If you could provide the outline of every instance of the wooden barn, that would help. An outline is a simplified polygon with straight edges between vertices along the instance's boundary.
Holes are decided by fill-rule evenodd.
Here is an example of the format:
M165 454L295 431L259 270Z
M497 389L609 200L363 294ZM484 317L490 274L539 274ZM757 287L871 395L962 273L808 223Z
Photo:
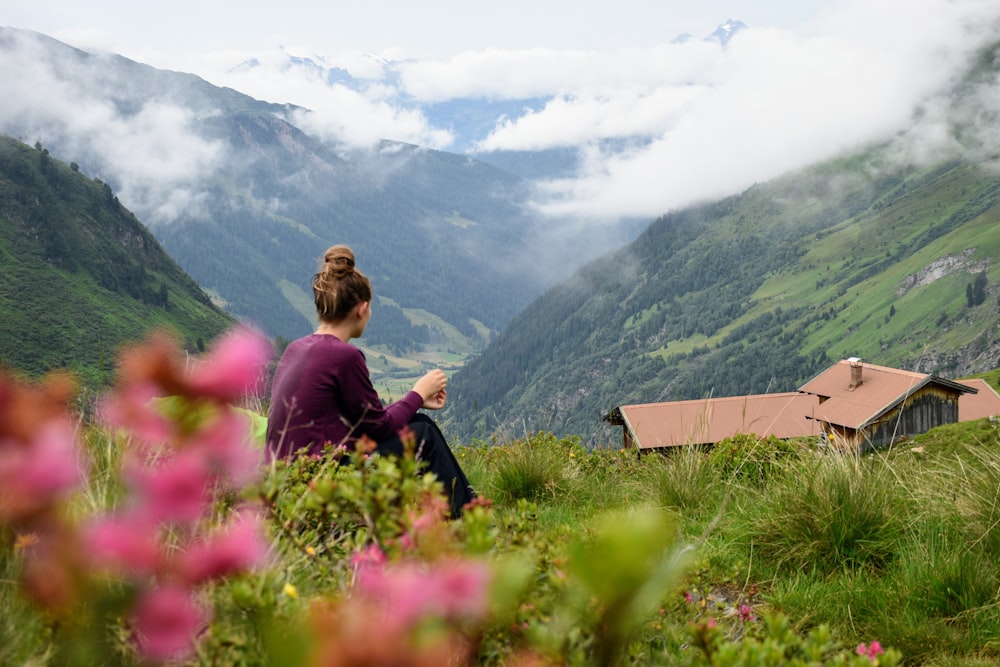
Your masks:
M807 419L817 405L816 397L795 392L630 405L624 405L616 408L602 419L623 428L623 448L643 450L661 449L685 445L707 446L738 434L753 433L760 437L774 436L781 439L820 434L819 422Z
M838 362L802 386L798 391L818 397L818 405L810 418L821 423L821 430L841 446L860 449L878 448L903 438L928 431L934 427L959 421L959 399L964 394L974 394L978 391L973 387L933 375L868 364L855 357Z
M956 382L932 375L867 364L855 357L838 362L802 386L797 392L619 406L603 416L603 420L623 428L623 447L639 450L661 450L684 445L708 446L737 434L752 434L762 437L774 436L779 438L816 437L845 448L862 450L884 446L902 438L924 432L940 425L1000 414L1000 396L984 382L975 380Z

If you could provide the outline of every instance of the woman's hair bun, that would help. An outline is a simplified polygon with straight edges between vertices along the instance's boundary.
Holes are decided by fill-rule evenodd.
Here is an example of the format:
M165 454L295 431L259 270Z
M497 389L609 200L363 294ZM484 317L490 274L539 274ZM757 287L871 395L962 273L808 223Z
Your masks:
M332 269L339 272L353 269L355 265L355 260L353 252L347 245L336 245L329 248L324 255L324 262L328 269Z
M355 269L355 260L353 251L347 245L334 245L325 252L323 258L324 263L322 269L314 276L313 283L314 301L321 321L338 322L343 320L354 306L361 302L371 302L372 292L369 279L361 272Z

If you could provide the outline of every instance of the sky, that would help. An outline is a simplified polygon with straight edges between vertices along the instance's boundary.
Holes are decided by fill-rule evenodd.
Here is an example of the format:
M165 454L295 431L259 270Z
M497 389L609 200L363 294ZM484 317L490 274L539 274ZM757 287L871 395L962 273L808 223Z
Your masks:
M823 0L773 0L766 2L727 0L515 0L494 3L481 0L387 0L322 2L243 0L239 2L204 0L95 0L84 3L73 0L5 0L0 7L0 25L34 30L84 48L102 48L151 64L170 62L168 54L234 51L258 52L274 45L328 54L367 52L388 58L445 59L465 51L537 48L603 50L657 45L687 31L701 36L729 18L760 26L787 27L807 19L827 3Z
M953 145L943 90L956 81L973 49L1000 35L1000 7L995 0L708 0L455 1L295 2L159 0L2 0L0 25L38 31L84 50L116 53L157 67L190 72L266 101L295 103L312 111L299 120L308 131L360 148L387 138L449 151L456 139L447 127L434 127L419 105L461 97L517 100L541 95L552 99L544 108L501 119L477 147L478 151L575 147L584 158L579 174L540 184L536 205L548 215L597 224L626 217L653 217L696 201L723 196L865 143L902 135L913 139L905 154L932 156ZM211 149L167 138L183 130L184 119L168 109L149 109L141 127L120 128L136 145L145 139L181 184L189 168L192 182L214 162ZM404 61L399 82L384 81L360 93L282 67L288 55L311 56L327 66L341 66L356 76L378 76L373 57ZM38 80L15 82L0 65L0 95L9 100L36 96L38 113L55 114L57 89L46 90ZM727 18L749 25L724 48L700 40ZM183 208L184 191L145 190L147 197L164 197L164 216ZM602 150L601 141L639 138L644 140L626 152ZM986 111L1000 111L995 93L976 102ZM686 31L700 38L678 46L670 40ZM233 68L254 56L262 65L246 71ZM149 177L165 171L145 155ZM79 112L67 101L67 114Z

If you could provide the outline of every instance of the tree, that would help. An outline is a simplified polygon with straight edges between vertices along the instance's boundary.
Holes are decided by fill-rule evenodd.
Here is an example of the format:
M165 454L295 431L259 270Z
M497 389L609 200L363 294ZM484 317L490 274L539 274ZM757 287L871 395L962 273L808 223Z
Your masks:
M985 302L985 294L987 282L987 277L985 272L979 272L974 279L972 293L974 303L976 306Z
M985 301L986 293L987 278L985 272L979 272L972 283L967 283L966 291L967 305L970 308L981 304Z

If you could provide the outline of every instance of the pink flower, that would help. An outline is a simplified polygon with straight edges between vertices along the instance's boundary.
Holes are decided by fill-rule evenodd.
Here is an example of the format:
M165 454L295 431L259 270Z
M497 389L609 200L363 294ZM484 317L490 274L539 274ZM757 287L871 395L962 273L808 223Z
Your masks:
M685 591L683 595L685 603L690 603L693 601L693 597L690 591Z
M181 557L180 567L186 581L191 584L197 584L206 581L248 571L264 564L267 557L269 546L264 534L263 525L259 515L248 511L240 514L227 526L213 535L190 546Z
M873 641L867 646L863 643L859 644L856 649L856 653L860 656L866 656L873 661L874 661L877 656L885 652L878 641Z
M436 570L437 603L443 615L450 618L464 619L470 617L476 619L484 618L489 610L488 589L491 578L490 573L484 564L472 561L454 561L454 562L439 564Z
M430 617L467 620L479 620L487 614L489 606L488 596L489 572L484 564L468 561L439 562L430 568L411 563L387 567L365 567L358 570L357 586L359 594L378 602L383 610L383 622L386 628L395 629L413 627L421 618Z
M202 452L214 473L218 475L234 488L241 488L255 481L261 472L262 453L251 445L250 438L250 420L248 416L234 409L226 408L202 425L189 439L187 447Z
M739 607L739 614L741 621L745 622L753 622L756 620L749 605L744 604Z
M156 535L157 525L137 515L122 515L102 519L92 523L84 529L83 538L89 557L102 566L125 569L138 574L152 574L160 564L160 550Z
M193 651L196 637L207 621L205 614L193 600L187 590L174 586L164 586L144 593L133 608L132 623L139 649L146 658L156 661L166 661L171 659L188 657Z
M27 443L20 443L10 439L0 439L0 516L14 518L35 512L54 503L80 484L85 476L83 463L80 457L73 425L67 418L53 418L43 423L34 434L33 439Z
M125 430L142 445L155 445L165 443L176 436L175 424L156 409L155 401L163 392L150 382L138 382L131 385L125 390L121 390L105 396L101 399L98 411L103 422L113 428Z
M359 570L370 567L382 567L387 561L385 554L378 545L373 543L361 551L353 555L351 559L351 564Z
M190 371L188 381L192 389L201 396L214 397L224 401L235 401L260 389L264 380L264 368L270 359L272 353L271 346L263 335L247 327L238 327L231 330L218 339L205 358Z
M159 460L152 466L133 465L125 471L129 484L142 503L152 521L169 521L190 522L201 518L213 504L213 481L203 456L197 451L189 449L173 456Z

